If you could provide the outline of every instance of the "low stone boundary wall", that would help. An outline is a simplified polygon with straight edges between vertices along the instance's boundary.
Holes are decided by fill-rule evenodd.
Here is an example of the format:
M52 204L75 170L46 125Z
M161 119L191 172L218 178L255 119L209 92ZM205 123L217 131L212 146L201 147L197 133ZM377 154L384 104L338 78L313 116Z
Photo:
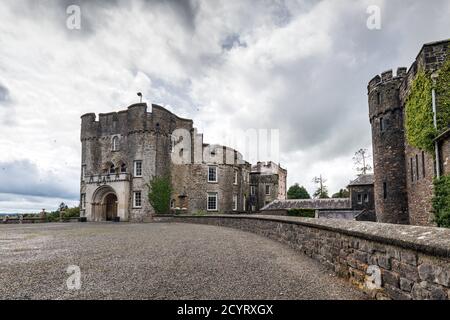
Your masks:
M288 245L297 251L316 259L339 275L377 299L442 299L446 300L450 298L450 230L440 228L411 226L340 220L328 220L291 217L250 215L209 215L207 216L174 216L156 217L154 221L167 221L204 224L235 228L265 236Z

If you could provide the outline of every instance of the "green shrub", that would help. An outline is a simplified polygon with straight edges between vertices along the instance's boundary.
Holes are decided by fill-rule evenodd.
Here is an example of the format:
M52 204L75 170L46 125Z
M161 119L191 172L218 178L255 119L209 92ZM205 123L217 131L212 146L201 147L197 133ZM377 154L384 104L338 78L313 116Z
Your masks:
M450 176L443 176L439 179L434 179L434 197L432 201L433 205L434 219L435 223L440 227L450 228Z
M290 216L302 217L311 218L315 218L315 210L313 209L290 209L287 211L287 215Z
M150 203L154 209L156 214L168 214L170 211L170 202L172 190L171 182L169 176L164 176L160 177L154 177L147 186L149 187L148 198Z
M74 207L72 208L71 208L64 210L63 215L63 219L67 219L80 217L80 208L78 207Z

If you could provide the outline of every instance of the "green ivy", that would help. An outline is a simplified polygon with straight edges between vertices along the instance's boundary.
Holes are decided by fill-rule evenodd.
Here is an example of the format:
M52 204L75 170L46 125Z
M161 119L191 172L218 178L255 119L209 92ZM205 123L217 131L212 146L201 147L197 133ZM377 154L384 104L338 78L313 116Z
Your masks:
M444 131L450 124L450 50L446 60L439 72L436 84L437 105L438 113L437 124L440 132Z
M434 127L432 107L432 97L431 93L432 89L432 84L430 76L423 70L420 70L413 81L411 86L411 90L406 102L406 110L405 115L406 119L406 136L408 143L415 147L432 153L434 149L434 145L433 141L436 136L436 131Z
M171 181L169 176L163 176L161 177L154 177L147 186L149 187L148 198L150 203L154 209L156 214L165 214L169 213L170 209L170 202L172 190Z
M422 69L417 74L411 85L411 89L406 101L406 114L405 118L406 136L408 143L413 146L433 154L434 148L434 139L449 126L450 122L450 52L446 61L439 71L437 80L434 86L430 75ZM437 101L437 131L434 126L432 104L432 90L434 87L436 91Z
M450 228L450 177L449 175L443 176L439 179L434 179L434 197L432 202L433 206L434 218L435 223L440 227Z
M287 215L290 216L303 217L310 218L314 218L315 216L315 210L313 209L290 209L287 211Z

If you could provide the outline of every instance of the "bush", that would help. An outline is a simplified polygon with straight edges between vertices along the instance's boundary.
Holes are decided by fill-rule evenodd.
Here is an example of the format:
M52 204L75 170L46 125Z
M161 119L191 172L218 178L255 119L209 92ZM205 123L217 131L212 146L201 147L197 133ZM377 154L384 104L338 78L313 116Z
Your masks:
M63 219L65 220L67 219L80 217L80 208L78 207L74 207L72 208L66 209L63 214Z
M154 177L147 186L149 187L148 198L150 203L154 209L156 214L168 214L170 211L170 202L172 190L171 182L170 181L170 177L166 176L160 177Z
M313 209L290 209L287 211L287 215L289 216L302 217L311 218L315 218L315 210Z
M434 179L434 195L433 202L434 222L440 227L450 228L450 176L443 176L439 179Z

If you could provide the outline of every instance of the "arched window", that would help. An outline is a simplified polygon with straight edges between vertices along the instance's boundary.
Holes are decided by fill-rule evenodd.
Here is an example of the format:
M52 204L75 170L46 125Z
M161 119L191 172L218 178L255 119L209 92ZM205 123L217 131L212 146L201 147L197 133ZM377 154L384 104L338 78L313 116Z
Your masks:
M119 148L119 138L120 137L117 136L113 137L112 142L112 151L117 151Z
M122 163L120 167L120 172L122 173L126 173L127 171L126 164L124 163Z
M109 169L109 173L112 174L116 173L115 172L115 168L114 164L112 164Z
M170 202L170 208L173 209L175 208L175 201L173 198Z

